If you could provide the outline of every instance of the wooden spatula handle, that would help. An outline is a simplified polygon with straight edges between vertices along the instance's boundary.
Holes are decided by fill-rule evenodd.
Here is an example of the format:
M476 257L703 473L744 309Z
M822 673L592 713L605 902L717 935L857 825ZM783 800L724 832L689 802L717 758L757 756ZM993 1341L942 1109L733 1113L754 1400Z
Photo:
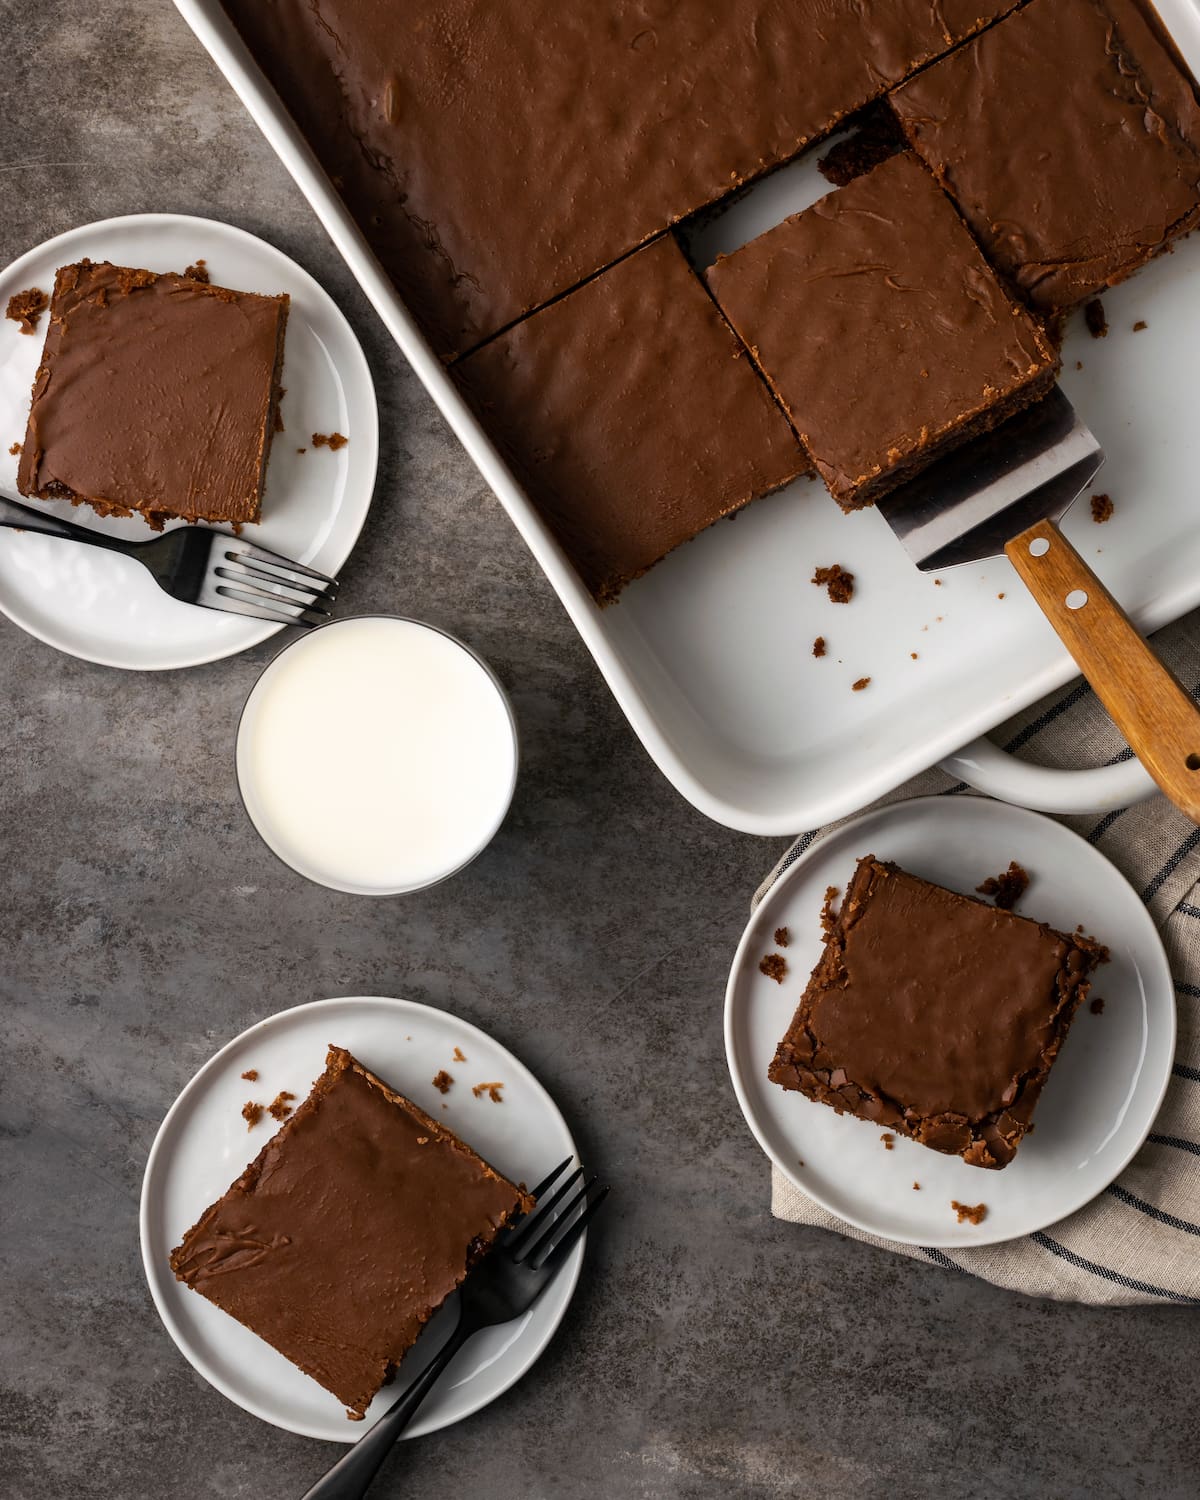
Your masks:
M1139 759L1169 799L1195 822L1200 822L1200 711L1062 532L1051 522L1042 520L1005 545L1009 559Z

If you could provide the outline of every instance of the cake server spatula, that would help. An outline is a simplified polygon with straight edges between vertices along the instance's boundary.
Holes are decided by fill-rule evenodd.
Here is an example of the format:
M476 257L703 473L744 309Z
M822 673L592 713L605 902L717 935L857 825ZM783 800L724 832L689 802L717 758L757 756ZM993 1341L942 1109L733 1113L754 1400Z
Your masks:
M1102 448L1057 386L1050 396L940 460L881 500L877 506L920 570L928 573L1005 554L1133 750L1167 797L1193 820L1200 823L1200 710L1058 527L1065 513L1092 480L1105 459Z

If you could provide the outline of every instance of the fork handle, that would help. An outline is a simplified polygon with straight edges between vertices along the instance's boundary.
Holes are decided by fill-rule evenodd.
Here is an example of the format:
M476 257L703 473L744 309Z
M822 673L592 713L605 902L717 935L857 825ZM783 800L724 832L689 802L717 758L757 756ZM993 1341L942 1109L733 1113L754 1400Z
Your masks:
M1139 760L1170 800L1195 822L1200 823L1200 710L1056 525L1048 520L1039 522L1008 543L1004 551Z
M449 1340L408 1388L370 1430L303 1496L301 1500L361 1500L400 1434L414 1415L444 1370L475 1330L460 1311L458 1326Z
M52 513L23 505L4 496L0 496L0 527L38 533L58 538L74 540L90 545L130 555L136 555L136 544L101 531L97 531L63 520Z

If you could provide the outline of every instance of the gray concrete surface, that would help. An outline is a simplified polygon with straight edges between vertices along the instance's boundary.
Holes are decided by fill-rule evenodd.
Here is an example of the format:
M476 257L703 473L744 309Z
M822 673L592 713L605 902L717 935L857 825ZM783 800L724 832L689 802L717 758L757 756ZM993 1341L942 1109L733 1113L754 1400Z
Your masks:
M426 895L376 903L322 892L283 871L256 841L237 802L229 760L235 712L271 648L186 674L131 676L72 661L0 622L0 924L4 999L0 1005L0 1496L100 1500L298 1496L325 1467L332 1450L259 1423L209 1388L180 1357L155 1316L138 1263L137 1201L144 1160L161 1115L200 1062L243 1026L300 1000L342 993L395 993L451 1008L490 1029L525 1058L562 1103L587 1154L618 1187L574 1306L546 1357L508 1396L452 1431L404 1447L378 1490L399 1497L824 1497L828 1500L1195 1496L1198 1311L1171 1307L1101 1312L1031 1301L769 1217L767 1166L742 1123L725 1074L719 1021L723 978L755 884L781 847L711 825L670 791L633 738L544 580L370 311L290 180L167 0L0 0L5 59L0 95L0 263L75 223L147 208L217 215L265 236L318 275L348 313L370 357L383 407L383 462L374 513L343 578L348 609L402 609L447 625L485 652L511 687L527 753L514 811L492 850L462 877Z

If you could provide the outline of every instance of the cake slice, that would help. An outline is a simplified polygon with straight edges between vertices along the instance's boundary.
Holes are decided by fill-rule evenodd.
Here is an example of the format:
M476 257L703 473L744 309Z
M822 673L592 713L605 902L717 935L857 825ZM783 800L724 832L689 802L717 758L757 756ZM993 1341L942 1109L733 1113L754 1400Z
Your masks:
M1013 1159L1077 1008L1089 990L1088 975L1105 954L1097 944L925 881L869 855L859 861L836 918L825 912L825 948L768 1072L771 1082L984 1168L1002 1169Z
M351 1418L360 1418L435 1311L485 1253L508 1220L534 1206L530 1196L494 1170L451 1131L385 1084L343 1048L330 1046L325 1070L306 1099L223 1196L207 1209L169 1258L176 1277L253 1331L344 1403Z
M952 196L991 262L1007 275L1034 308L1047 315L1065 311L1132 273L1200 218L1200 112L1193 83L1156 19L1134 0L1034 0L910 81L891 97L908 138Z
M807 471L809 467L783 415L671 236L634 253L574 292L513 327L453 368L466 393L590 592L603 605L672 550L714 522Z
M997 424L1050 390L1058 369L1058 358L1041 325L1004 288L931 175L910 152L891 158L716 263L706 274L715 299L756 358L832 495L847 510L870 504L947 451Z
M267 460L275 425L289 298L236 291L189 276L84 261L58 269L50 305L50 316L18 469L18 490L27 497L90 505L100 516L140 514L157 530L169 519L231 523L235 529L259 519Z

